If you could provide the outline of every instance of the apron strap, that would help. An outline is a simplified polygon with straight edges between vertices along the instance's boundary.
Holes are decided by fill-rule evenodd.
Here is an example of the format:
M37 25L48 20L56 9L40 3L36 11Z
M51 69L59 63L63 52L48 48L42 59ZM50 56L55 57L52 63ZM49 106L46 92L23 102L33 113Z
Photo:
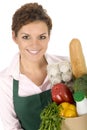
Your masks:
M18 95L18 91L19 81L14 79L13 80L13 96L17 97ZM15 88L14 89L14 87L15 87Z

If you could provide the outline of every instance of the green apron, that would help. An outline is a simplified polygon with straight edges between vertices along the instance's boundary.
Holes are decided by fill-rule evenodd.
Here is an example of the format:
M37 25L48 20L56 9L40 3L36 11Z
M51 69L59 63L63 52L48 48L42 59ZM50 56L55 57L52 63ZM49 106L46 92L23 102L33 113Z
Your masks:
M41 93L30 96L23 97L19 96L18 97L19 82L18 80L14 80L13 78L13 96L14 108L21 125L24 130L38 130L40 126L41 121L40 118L40 114L42 110L43 110L45 106L47 106L49 102L52 102L51 97L51 90L48 90Z

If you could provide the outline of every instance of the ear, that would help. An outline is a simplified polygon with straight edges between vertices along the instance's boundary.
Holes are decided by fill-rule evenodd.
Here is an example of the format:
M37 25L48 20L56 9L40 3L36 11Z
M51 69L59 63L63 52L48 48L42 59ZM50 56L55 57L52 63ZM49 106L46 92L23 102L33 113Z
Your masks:
M17 43L16 36L14 31L12 31L12 38L15 43Z

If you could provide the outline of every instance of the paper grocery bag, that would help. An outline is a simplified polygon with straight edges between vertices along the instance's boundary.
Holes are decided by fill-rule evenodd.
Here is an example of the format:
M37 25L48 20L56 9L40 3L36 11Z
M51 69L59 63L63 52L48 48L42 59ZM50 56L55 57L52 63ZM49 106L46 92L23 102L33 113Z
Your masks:
M71 118L67 118L62 121L62 125L61 130L87 130L87 114L77 117Z

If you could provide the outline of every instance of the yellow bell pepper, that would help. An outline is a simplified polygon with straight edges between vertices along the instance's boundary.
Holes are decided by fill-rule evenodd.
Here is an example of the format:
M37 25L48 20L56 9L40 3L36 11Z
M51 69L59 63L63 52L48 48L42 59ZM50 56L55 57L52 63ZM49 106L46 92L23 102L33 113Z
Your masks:
M58 107L60 115L60 116L68 118L69 117L76 117L77 115L76 106L73 104L71 104L67 102L62 102L64 103L61 103Z

